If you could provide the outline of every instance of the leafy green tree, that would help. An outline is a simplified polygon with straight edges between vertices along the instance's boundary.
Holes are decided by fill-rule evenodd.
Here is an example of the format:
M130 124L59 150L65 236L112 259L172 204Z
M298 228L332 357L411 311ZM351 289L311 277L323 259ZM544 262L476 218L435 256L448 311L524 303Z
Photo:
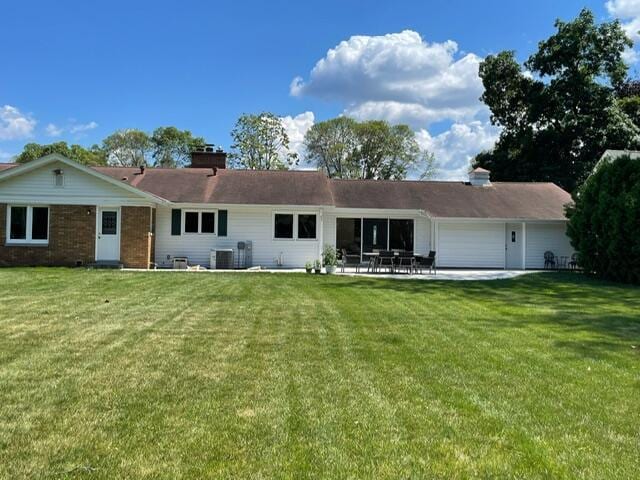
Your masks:
M640 79L628 79L616 88L616 94L619 106L629 117L633 121L636 126L640 128Z
M107 156L109 164L116 166L129 167L134 167L148 164L152 151L153 145L150 137L143 131L136 129L125 129L123 130L118 130L103 140L103 149Z
M579 256L579 262L586 272L617 281L632 283L640 283L640 161L627 155L611 161L605 158L597 167L595 171L577 191L574 195L574 205L567 207L569 237Z
M264 112L259 114L244 114L237 121L231 133L233 141L229 157L234 167L261 170L283 170L298 164L298 155L290 150L289 145L289 138L281 119L270 112Z
M502 127L501 135L493 150L477 156L473 164L489 169L496 180L536 181L552 181L571 192L585 180L594 165L595 160L608 148L626 149L635 147L640 131L616 100L615 89L624 82L628 70L621 55L631 42L617 21L597 25L591 12L585 8L572 22L555 21L556 33L539 44L538 51L525 62L524 68L516 61L514 52L508 51L489 56L480 64L480 74L485 90L481 98L490 107L492 123Z
M304 141L305 149L305 156L308 162L316 166L330 178L360 178L360 170L353 160L354 154L358 146L358 139L356 133L357 122L353 119L348 117L338 117L325 121L316 123L307 130Z
M416 174L422 179L432 177L437 170L433 154L420 149L414 133L406 124L392 125L385 121L376 120L360 122L344 117L339 117L315 124L308 130L305 136L306 158L332 178L383 179L405 179L409 173Z
M201 137L194 137L190 131L186 130L180 130L172 126L156 128L151 137L154 165L158 167L166 167L171 168L187 166L190 162L191 158L191 153L196 147L204 146L205 140Z
M45 144L29 143L24 146L23 150L16 158L16 163L26 163L53 153L57 153L85 165L94 166L107 165L107 158L105 153L99 146L94 145L88 149L76 144L69 146L66 142L62 141L49 144Z

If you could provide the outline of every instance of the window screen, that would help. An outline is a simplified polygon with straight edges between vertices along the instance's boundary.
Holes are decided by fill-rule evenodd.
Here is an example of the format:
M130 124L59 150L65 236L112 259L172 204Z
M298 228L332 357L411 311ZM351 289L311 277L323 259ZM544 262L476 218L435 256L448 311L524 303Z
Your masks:
M201 222L202 220L201 233L215 233L215 213L211 212L202 212L202 217Z
M275 238L280 238L289 239L293 238L293 214L275 214L275 224L274 228Z
M198 216L199 216L198 212L185 212L185 233L198 233Z
M298 216L298 238L303 239L316 239L316 215L300 214Z
M27 212L27 207L11 207L10 239L26 240Z
M33 207L32 224L32 240L48 240L48 207Z

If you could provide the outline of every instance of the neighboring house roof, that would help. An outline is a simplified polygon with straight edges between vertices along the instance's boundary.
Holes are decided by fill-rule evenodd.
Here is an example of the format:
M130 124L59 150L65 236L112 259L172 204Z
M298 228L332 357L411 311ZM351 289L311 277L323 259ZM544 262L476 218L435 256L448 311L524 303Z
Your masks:
M1 171L17 166L17 164L13 163L0 163L0 171Z
M520 183L494 182L487 186L473 186L463 182L407 181L332 180L332 188L336 207L410 209L424 209L430 216L446 218L478 218L560 220L565 219L564 205L571 202L571 196L553 183Z
M534 220L565 220L564 206L571 202L571 195L552 183L521 183L495 182L485 186L473 186L465 182L431 181L336 180L326 178L322 173L314 171L265 171L218 169L214 176L212 168L165 169L159 168L146 168L142 174L139 168L117 167L92 167L97 174L138 190L173 203L190 203L274 205L333 206L340 208L423 210L433 217L452 218L523 219ZM10 167L0 164L0 171Z

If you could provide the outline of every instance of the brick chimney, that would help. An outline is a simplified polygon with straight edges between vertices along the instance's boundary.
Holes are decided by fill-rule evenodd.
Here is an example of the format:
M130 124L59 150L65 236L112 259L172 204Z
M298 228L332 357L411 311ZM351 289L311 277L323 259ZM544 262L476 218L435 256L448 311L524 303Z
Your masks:
M216 150L212 144L206 144L205 146L199 147L195 150L191 152L191 168L205 168L226 169L226 160L227 154L219 146Z

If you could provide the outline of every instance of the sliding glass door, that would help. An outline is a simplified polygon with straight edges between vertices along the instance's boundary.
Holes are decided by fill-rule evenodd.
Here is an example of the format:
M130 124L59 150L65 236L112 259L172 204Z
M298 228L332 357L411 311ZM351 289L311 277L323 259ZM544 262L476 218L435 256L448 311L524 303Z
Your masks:
M351 255L360 255L382 250L414 251L414 219L364 218L338 218L336 224L336 247L340 253L344 249Z
M361 242L362 238L361 233L361 218L338 218L336 225L336 248L340 254L344 248L349 255L361 255L362 251L361 246Z
M388 236L388 219L373 219L365 218L362 220L363 224L362 230L363 232L363 253L372 252L378 250L387 250Z

